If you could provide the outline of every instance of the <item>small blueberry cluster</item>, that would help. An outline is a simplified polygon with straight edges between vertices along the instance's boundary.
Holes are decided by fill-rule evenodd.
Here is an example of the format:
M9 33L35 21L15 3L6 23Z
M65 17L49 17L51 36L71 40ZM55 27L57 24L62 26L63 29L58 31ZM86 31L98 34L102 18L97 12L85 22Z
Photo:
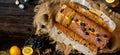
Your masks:
M35 39L33 42L33 48L34 48L37 49L35 48L41 49L43 45L42 41L38 39Z
M43 46L43 41L39 40L41 39L35 38L30 38L25 42L25 46L30 45L32 45L32 48L35 49L41 49Z

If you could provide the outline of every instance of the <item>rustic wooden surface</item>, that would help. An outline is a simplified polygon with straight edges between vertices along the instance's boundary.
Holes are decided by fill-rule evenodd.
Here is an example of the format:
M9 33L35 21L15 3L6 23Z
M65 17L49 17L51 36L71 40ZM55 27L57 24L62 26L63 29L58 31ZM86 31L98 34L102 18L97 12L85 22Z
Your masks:
M19 9L17 5L15 5L15 0L0 0L0 50L5 49L3 48L8 48L13 45L17 45L22 46L24 44L24 40L25 38L31 36L29 35L33 35L35 30L34 29L32 25L33 18L34 14L34 7L37 3L37 0L30 0L30 2L28 3L24 3L23 0L20 0L22 4L23 3L25 5L25 9Z
M34 35L35 30L34 29L32 25L33 18L34 14L33 10L35 5L37 4L37 0L32 0L28 3L26 4L22 1L24 0L20 0L22 4L23 3L24 3L26 7L25 8L24 10L17 8L19 7L15 5L15 0L0 0L0 50L4 50L4 49L8 48L13 45L17 45L21 47L23 46L24 42L26 39L27 38L31 35ZM116 11L118 10L113 9ZM116 53L119 53L120 51L118 52ZM110 55L112 55L111 53Z

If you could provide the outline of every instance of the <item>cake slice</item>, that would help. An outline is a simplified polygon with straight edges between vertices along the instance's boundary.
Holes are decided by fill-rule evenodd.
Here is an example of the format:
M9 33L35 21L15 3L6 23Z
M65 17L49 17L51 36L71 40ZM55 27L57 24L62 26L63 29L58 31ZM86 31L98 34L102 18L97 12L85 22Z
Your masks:
M75 7L75 4L71 3L68 5L63 5L58 12L57 16L56 17L56 21L60 24L67 28L73 32L79 35L79 37L83 38L84 39L89 42L89 43L94 45L99 48L102 49L106 46L109 41L110 37L111 39L111 34L110 30L106 30L106 28L108 28L103 20L101 19L100 18L95 21L96 20L93 20L87 16L87 12L86 15L81 13L83 11L81 10L81 12L77 12L77 7L76 10L71 8L74 8L72 6L74 5ZM93 16L93 19L96 19L96 17L94 18ZM101 25L104 23L106 25ZM91 14L92 16L94 15L92 14ZM80 8L82 9L84 8ZM97 22L99 23L96 23Z

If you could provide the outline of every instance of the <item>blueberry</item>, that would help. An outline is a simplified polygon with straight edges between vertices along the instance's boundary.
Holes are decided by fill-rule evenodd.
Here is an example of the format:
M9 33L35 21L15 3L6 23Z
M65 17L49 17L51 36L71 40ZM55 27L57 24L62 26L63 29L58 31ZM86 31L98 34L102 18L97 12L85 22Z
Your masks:
M107 37L107 35L105 34L103 34L103 37Z
M36 44L37 42L38 41L34 41L32 42Z
M91 31L94 32L95 31L94 28L91 28Z
M89 28L87 29L93 32L95 31L94 28Z
M97 38L97 41L100 42L102 40L99 38Z
M40 40L37 39L33 41L33 48L41 48L43 44Z
M82 29L81 27L82 31L86 31L86 28L82 27Z
M39 44L35 43L32 45L36 46Z
M37 44L40 44L40 41L38 41Z
M65 55L64 52L65 51L59 51L58 49L57 54L58 55Z
M87 29L91 31L91 28L89 28Z
M96 37L100 36L98 35L100 34L96 34Z
M85 32L85 35L89 35L89 33L87 32Z
M86 24L82 22L80 22L81 27L82 26L86 26Z

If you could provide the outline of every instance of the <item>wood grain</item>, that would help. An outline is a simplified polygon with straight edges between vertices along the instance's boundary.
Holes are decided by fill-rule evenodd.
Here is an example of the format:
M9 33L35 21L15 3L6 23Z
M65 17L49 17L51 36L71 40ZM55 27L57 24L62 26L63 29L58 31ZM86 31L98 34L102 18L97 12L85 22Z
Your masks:
M35 30L34 29L32 24L33 20L34 12L34 7L37 3L37 0L30 0L30 2L28 3L24 3L23 0L20 0L21 3L25 5L25 9L19 9L17 5L15 5L15 0L0 0L0 48L1 46L0 50L8 49L11 48L9 47L13 45L17 45L21 47L22 47L25 41L25 39L29 37L30 35L34 35Z

